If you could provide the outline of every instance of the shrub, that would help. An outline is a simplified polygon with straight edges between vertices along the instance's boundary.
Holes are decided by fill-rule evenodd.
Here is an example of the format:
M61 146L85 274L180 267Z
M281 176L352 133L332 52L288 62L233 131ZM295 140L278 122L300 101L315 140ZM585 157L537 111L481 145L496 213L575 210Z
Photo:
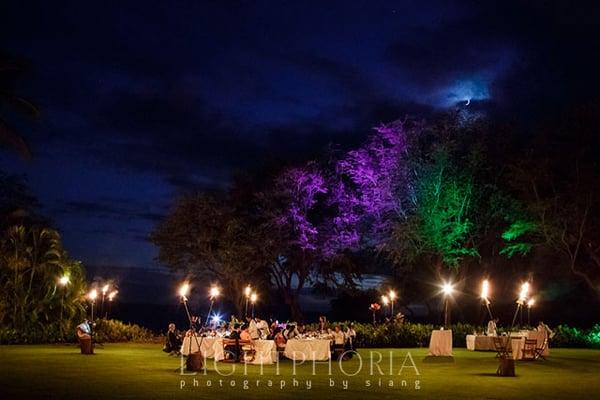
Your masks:
M136 324L126 324L118 320L108 319L100 319L96 321L95 333L96 331L96 341L101 342L152 342L154 338L154 334L151 331Z

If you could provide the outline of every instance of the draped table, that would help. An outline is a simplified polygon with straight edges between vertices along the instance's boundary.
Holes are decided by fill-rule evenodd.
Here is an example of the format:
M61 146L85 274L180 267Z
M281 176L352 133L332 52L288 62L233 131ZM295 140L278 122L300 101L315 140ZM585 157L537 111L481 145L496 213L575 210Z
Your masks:
M331 358L330 339L292 339L287 341L283 356L293 360L327 361Z
M223 359L222 354L223 353L222 338L216 337L203 337L197 336L195 337L187 336L183 338L183 343L181 347L181 352L183 355L187 355L190 353L194 353L198 352L198 345L200 345L200 350L204 358L215 358L215 350L220 348L220 358L217 358L218 360Z
M494 338L493 336L475 335L466 335L466 345L468 350L475 351L495 351Z
M429 347L429 356L452 356L452 330L433 330L431 336Z
M198 344L200 344L201 353L204 358L213 358L217 361L224 360L223 338L211 337L198 337L195 339L192 337L185 337L181 349L181 353L187 356L190 352L190 342L191 344L191 353L194 353L198 351ZM275 342L272 340L254 340L253 343L255 354L254 360L248 363L255 364L272 364L276 362L278 358Z

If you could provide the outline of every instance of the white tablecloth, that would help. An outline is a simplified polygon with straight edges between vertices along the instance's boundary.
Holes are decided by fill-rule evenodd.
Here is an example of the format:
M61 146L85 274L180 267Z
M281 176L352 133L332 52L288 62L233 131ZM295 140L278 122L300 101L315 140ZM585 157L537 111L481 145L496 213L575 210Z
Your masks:
M274 340L256 340L252 342L256 351L254 359L251 363L254 364L271 364L276 362L278 357ZM224 359L223 338L206 337L204 338L198 337L197 342L200 343L201 351L202 355L206 358L213 358L217 361L220 361ZM185 337L181 349L182 354L187 355L190 351L190 339L191 341L191 353L197 352L198 346L195 339L190 337Z
M197 337L185 337L182 344L181 348L181 352L183 355L187 355L190 353L194 353L198 352L198 344L200 344L200 348L202 355L206 358L215 358L215 350L218 354L217 360L223 359L223 353L222 338L212 337Z
M494 351L495 347L492 336L476 335L466 335L466 345L468 350L475 351Z
M452 330L433 330L431 336L428 356L452 356Z
M254 360L250 363L255 364L271 364L276 362L278 358L278 354L276 346L275 341L271 340L254 340L254 346L256 352Z
M325 361L331 358L330 340L324 339L292 339L287 342L284 352L285 357L294 360L308 360Z

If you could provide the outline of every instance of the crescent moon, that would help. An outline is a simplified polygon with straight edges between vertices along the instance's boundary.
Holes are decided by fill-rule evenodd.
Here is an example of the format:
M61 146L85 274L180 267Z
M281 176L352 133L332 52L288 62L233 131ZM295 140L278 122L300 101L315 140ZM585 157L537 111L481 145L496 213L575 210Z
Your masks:
M467 99L465 106L468 106L470 103L471 99L469 99L471 98Z

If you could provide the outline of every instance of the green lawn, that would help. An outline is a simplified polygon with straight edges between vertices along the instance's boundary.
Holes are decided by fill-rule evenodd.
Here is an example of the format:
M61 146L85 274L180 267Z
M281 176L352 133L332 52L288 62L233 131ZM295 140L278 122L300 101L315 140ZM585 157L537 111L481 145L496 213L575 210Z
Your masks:
M5 399L58 398L96 399L131 398L149 399L158 398L259 398L263 400L271 398L297 398L301 396L313 399L421 398L428 399L514 399L596 398L600 392L600 350L553 349L549 361L517 362L517 378L495 377L497 362L493 353L473 352L455 348L454 361L425 359L426 349L372 349L383 353L383 360L379 364L385 375L379 375L376 364L373 368L374 376L370 375L369 349L360 350L363 364L361 372L351 377L344 376L337 363L332 363L330 376L328 363L316 363L314 376L312 364L298 365L294 376L292 361L280 362L278 376L276 366L265 366L262 376L259 366L248 366L246 372L243 365L217 364L222 376L215 370L211 359L206 374L183 376L179 374L179 358L168 356L160 351L160 345L108 344L93 356L81 356L75 346L0 346L0 398ZM342 365L348 374L355 373L361 364L356 358ZM393 375L389 375L389 355L392 351ZM419 374L412 368L408 352L412 356ZM292 387L294 378L299 382L297 387ZM391 379L394 386L388 387ZM404 379L406 386L401 386Z

